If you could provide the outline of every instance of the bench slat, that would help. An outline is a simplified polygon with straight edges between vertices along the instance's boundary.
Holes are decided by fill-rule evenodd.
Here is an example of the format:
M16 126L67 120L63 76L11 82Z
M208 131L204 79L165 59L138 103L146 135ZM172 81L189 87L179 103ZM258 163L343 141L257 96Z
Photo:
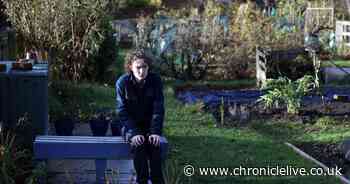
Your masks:
M37 159L97 159L102 158L106 159L107 158L111 159L130 158L130 146L125 143L117 144L119 143L102 143L104 144L98 143L74 143L74 144L55 142L51 142L49 143L34 143L34 153Z
M106 137L84 136L37 136L33 145L34 153L36 159L122 159L131 157L130 150L131 152L131 147L121 136L115 137ZM166 155L167 148L168 144L167 140L163 137L161 137L161 149L166 151L162 153L162 157Z
M131 152L131 147L121 136L117 137L106 137L84 136L36 136L33 147L34 153L35 158L40 160L55 159L95 159L96 175L96 183L101 184L105 184L105 172L108 159L116 159L131 158L130 150ZM162 160L166 158L168 147L168 143L165 137L161 137L160 144L161 148L161 154Z
M85 136L39 136L37 137L36 138L36 142L54 141L59 142L79 142L90 142L88 141L97 142L124 142L125 144L125 140L121 137L120 136L116 137L103 137Z

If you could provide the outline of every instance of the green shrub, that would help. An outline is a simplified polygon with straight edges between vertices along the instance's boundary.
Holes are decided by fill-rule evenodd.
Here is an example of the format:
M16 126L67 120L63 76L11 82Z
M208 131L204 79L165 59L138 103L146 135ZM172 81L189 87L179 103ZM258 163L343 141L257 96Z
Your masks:
M315 124L315 126L319 127L324 129L330 126L332 126L338 124L339 122L335 119L331 117L327 116L323 117L318 118Z
M116 62L113 68L115 76L116 76L116 79L120 77L124 72L124 63L126 55L129 51L129 49L124 49L120 48L119 50L118 48L118 52Z
M49 107L50 119L53 118L53 120L59 119L66 115L75 117L79 116L80 120L85 120L91 115L90 113L98 110L99 109L107 108L114 109L115 107L115 98L114 89L107 86L102 86L94 84L83 83L78 85L72 82L62 81L54 81L50 83L49 90Z
M205 106L204 102L200 101L193 104L189 105L186 106L187 111L191 113L192 114L200 113L203 112L204 106Z
M26 184L36 184L40 182L43 178L47 178L48 174L47 171L47 167L45 163L46 162L42 162L37 165L36 166L32 171L30 176L26 179Z
M26 173L30 172L30 164L31 156L29 151L18 145L18 138L21 138L22 135L16 133L15 130L9 130L5 131L0 131L0 177L0 184L14 184L19 177L23 177Z
M179 164L177 160L172 160L168 159L163 170L163 175L165 183L172 184L178 184L180 183L181 175L181 168L179 168Z
M84 72L85 75L84 78L94 82L113 84L115 81L114 64L116 61L118 50L115 39L113 35L114 31L110 23L112 17L107 17L103 20L101 20L103 31L102 30L103 39L100 45L90 58ZM95 39L100 39L99 37L95 37Z
M266 94L262 96L258 99L259 102L263 102L266 107L270 108L275 106L279 107L281 105L287 105L287 112L291 114L297 114L301 107L302 98L308 93L315 87L314 78L309 75L305 75L305 76L295 81L290 80L290 79L285 77L281 77L277 79L268 79L264 88L267 90Z

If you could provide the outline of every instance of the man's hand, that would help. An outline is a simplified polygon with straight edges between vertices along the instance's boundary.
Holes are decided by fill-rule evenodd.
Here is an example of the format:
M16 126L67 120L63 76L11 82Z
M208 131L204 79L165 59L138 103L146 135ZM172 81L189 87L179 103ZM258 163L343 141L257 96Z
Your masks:
M135 136L131 138L131 145L134 146L138 146L143 144L145 140L145 137L142 135L135 135Z
M151 134L149 137L149 142L155 146L159 146L160 144L160 136L155 134Z

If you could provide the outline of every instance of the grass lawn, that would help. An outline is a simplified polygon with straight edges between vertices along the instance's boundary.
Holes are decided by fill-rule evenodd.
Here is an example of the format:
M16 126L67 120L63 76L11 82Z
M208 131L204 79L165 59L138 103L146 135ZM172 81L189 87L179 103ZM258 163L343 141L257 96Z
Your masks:
M285 166L304 167L308 168L316 166L299 156L284 144L285 141L291 141L302 140L307 137L309 141L317 140L318 137L317 133L304 135L304 127L290 122L288 123L266 122L262 119L261 122L253 122L250 126L243 128L216 128L214 125L214 120L210 114L197 110L196 106L183 105L174 98L170 87L166 87L166 122L165 131L170 143L172 147L170 157L171 163L177 163L177 168L183 183L336 183L335 177L308 177L304 176L294 177L233 177L229 176L225 177L201 176L186 177L182 173L183 166L190 164L196 167L228 167L232 168L241 166L250 167ZM324 140L328 141L333 135L340 139L343 134L339 133L340 138L330 132L331 136L324 135ZM346 133L350 136L350 130Z
M241 128L216 128L213 117L209 114L200 110L197 105L185 105L174 99L173 82L166 82L164 90L166 100L165 135L168 139L171 147L166 171L169 172L171 183L198 183L202 184L207 183L255 183L293 183L297 184L302 183L340 183L335 177L297 176L258 176L234 176L199 176L198 167L260 167L277 166L282 167L291 166L300 168L303 167L307 168L316 167L316 165L307 160L305 160L284 144L284 142L314 141L333 142L339 142L346 136L350 136L350 131L346 127L350 124L346 122L335 124L324 124L306 125L289 122L271 122L262 120L251 123L249 126ZM63 89L59 96L53 89L50 94L50 104L54 101L57 103L64 98L75 99L82 107L88 103L96 103L103 107L114 108L114 89L109 87L86 84L80 84L74 87L71 83L67 83L69 87ZM194 176L188 177L183 174L183 167L188 164L193 165L197 171Z
M342 67L350 67L350 60L332 60L332 62L336 64L337 66ZM331 61L322 61L321 64L322 67L334 67L334 66L331 62Z

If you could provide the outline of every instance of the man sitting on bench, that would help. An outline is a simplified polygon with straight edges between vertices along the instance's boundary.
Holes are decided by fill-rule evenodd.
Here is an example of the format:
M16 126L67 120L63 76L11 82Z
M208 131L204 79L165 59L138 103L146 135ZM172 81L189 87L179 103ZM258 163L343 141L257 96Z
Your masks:
M126 57L125 69L126 73L119 78L116 83L116 94L117 112L119 116L121 123L125 125L129 134L131 135L128 139L132 147L134 166L136 171L138 184L147 184L150 178L153 184L163 184L164 182L161 167L160 137L162 133L164 114L164 100L162 82L160 77L153 73L148 72L151 66L151 59L141 50L137 50L129 53Z

